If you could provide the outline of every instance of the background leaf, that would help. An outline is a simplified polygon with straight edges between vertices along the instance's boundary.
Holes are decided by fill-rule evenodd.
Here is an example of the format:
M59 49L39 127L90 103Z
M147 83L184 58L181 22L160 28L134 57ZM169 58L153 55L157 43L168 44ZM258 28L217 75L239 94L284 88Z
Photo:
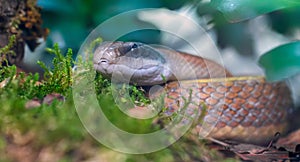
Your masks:
M265 70L267 80L271 81L275 81L284 79L292 76L298 73L300 73L300 41L296 41L296 42L289 43L284 45L282 45L267 52L259 59L259 63Z
M277 10L285 8L292 7L300 6L300 1L298 0L211 0L211 5L218 10L223 13L227 20L231 22L236 22L246 20L264 14Z

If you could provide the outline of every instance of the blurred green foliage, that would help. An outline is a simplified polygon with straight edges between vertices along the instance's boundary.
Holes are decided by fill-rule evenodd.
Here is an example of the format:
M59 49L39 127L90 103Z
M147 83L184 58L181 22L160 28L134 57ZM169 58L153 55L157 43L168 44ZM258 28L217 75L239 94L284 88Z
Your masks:
M211 2L212 6L224 14L228 21L232 22L236 22L245 20L253 18L263 14L265 14L273 11L291 7L300 7L300 1L296 0L262 0L264 1L258 0L212 0Z
M291 36L295 29L300 29L300 24L298 20L300 15L300 2L298 1L278 0L274 1L272 0L268 1L250 0L212 0L211 3L205 3L198 6L197 12L199 16L208 15L212 16L212 20L213 21L209 22L214 24L214 28L217 32L217 39L219 47L223 48L228 47L233 47L242 55L246 55L250 56L254 54L253 40L249 31L249 22L253 19L259 16L264 15L267 19L270 24L271 24L271 28L279 33L287 36Z
M218 41L219 47L234 46L240 54L252 55L254 53L253 49L253 40L249 36L249 32L247 28L248 22L252 19L259 16L264 15L267 17L273 30L288 37L292 37L296 29L300 30L300 23L299 19L300 15L300 1L296 0L266 0L262 1L258 0L212 0L210 4L206 5L203 5L204 11L198 8L199 15L209 14L213 15L213 21L215 25L215 29L217 30ZM280 46L266 53L260 58L259 62L265 71L267 80L272 81L282 80L293 76L300 73L299 50L299 42L294 42L292 43Z
M260 58L259 62L261 66L263 66L266 72L266 76L268 80L273 81L282 80L293 76L299 73L300 73L300 41L295 41L297 42L294 42L282 45L267 52Z
M220 48L224 48L229 46L233 47L241 54L251 56L254 52L254 45L252 37L248 30L248 21L258 16L263 15L267 16L272 28L276 31L282 34L292 35L294 29L300 28L300 21L298 20L300 15L300 2L297 0L267 0L263 1L259 0L213 0L209 2L200 0L181 0L177 1L165 0L154 0L150 1L142 0L125 1L119 0L106 1L92 0L77 0L73 1L65 0L38 0L38 5L42 7L42 17L44 21L44 26L50 28L50 35L47 41L47 46L51 46L55 43L59 44L63 51L71 47L75 54L89 33L98 25L110 18L120 13L136 9L147 8L160 8L164 7L172 10L177 9L187 4L192 4L196 9L200 20L204 14L212 17L212 22L217 33L217 42ZM137 31L126 35L120 38L120 40L129 40L140 41L150 43L155 43L159 42L160 36L159 28L157 31L149 30ZM107 29L103 33L107 34L112 33L122 27L132 23L132 20L125 20L119 23L112 29Z
M145 8L156 8L165 7L171 9L176 9L180 7L185 3L192 0L180 0L176 1L166 0L153 0L149 1L145 0L134 0L130 1L114 0L109 1L97 0L76 0L72 1L66 0L38 0L38 5L42 7L42 18L44 21L44 26L50 29L51 33L47 41L48 42L48 46L52 46L54 42L59 44L61 48L72 48L75 53L78 50L81 44L90 32L98 25L107 19L120 13L136 9ZM153 36L153 32L148 33L146 32L139 36L142 41L144 37L149 37L156 38ZM109 28L106 32L111 32ZM123 27L121 23L119 27Z
M300 14L300 8L299 6L297 7L293 7L282 10L276 12L272 12L270 15L271 19L271 24L273 29L278 32L286 35L290 35L294 34L291 32L295 29L300 28L300 20L299 22Z

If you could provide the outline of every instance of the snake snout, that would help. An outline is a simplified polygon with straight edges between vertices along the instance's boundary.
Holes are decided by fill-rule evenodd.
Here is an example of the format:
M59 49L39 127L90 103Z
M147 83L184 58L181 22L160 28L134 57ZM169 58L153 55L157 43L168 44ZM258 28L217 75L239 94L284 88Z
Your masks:
M109 60L105 58L101 58L101 59L98 60L100 61L94 62L94 69L97 71L101 72L103 74L109 74L109 70L108 70L110 66L110 62Z

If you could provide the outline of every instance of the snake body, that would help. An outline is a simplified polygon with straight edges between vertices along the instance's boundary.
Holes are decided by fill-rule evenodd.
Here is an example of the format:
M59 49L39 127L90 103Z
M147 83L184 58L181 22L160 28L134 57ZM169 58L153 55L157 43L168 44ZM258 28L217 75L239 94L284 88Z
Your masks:
M128 82L140 85L148 85L165 84L164 89L156 92L152 98L165 91L164 104L167 109L166 114L171 114L179 110L188 102L186 115L191 116L200 116L203 112L205 115L203 121L198 123L194 130L198 133L203 133L207 136L219 139L227 139L236 140L253 143L260 143L268 140L273 137L276 132L284 132L286 128L288 113L293 109L293 104L290 91L285 82L276 82L272 83L266 82L264 78L259 76L253 76L233 77L228 71L218 64L210 60L165 48L157 47L151 47L142 43L132 42L106 42L97 47L94 53L94 68L104 75L112 77L121 82Z

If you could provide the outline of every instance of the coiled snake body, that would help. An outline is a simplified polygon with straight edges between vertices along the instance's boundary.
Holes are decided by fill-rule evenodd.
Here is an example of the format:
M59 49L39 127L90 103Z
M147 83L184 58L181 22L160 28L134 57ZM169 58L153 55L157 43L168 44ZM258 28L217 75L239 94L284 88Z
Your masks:
M210 60L165 48L157 47L151 47L142 43L130 42L107 42L102 44L95 50L94 57L94 68L99 72L103 74L114 78L121 82L128 82L140 85L154 85L166 83L163 91L165 92L164 102L167 109L167 113L172 113L181 108L189 98L188 111L190 116L201 115L196 113L192 110L201 110L196 112L201 114L205 110L205 115L202 122L197 125L195 129L198 132L207 132L208 136L219 139L229 139L255 143L260 143L268 140L277 132L284 132L286 128L287 115L293 106L290 91L285 82L267 83L263 77L255 76L233 77L228 71L218 64ZM153 96L155 97L162 90L158 90ZM204 130L203 122L206 126Z

